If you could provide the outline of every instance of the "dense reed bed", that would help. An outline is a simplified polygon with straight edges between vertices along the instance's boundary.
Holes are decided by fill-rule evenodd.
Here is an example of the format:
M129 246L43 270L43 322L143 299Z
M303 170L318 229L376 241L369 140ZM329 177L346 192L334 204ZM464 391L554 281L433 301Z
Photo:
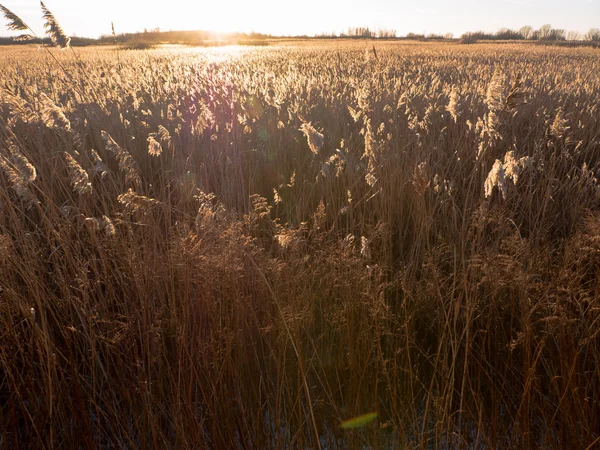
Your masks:
M339 42L256 48L52 51L57 60L31 46L0 51L0 448L215 448L511 448L590 449L600 444L600 183L600 53L593 49L542 48L527 45L373 44ZM378 420L355 430L340 429L341 421L374 411Z

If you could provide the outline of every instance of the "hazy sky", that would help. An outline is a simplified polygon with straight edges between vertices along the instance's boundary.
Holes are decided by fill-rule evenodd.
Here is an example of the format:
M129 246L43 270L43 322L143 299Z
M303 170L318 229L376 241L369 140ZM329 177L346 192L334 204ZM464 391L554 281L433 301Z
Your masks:
M159 27L163 30L176 29L201 29L219 31L253 31L285 35L308 34L345 30L350 26L367 26L373 29L382 28L395 29L401 35L411 32L420 33L452 33L458 35L466 31L495 31L501 27L518 28L524 25L531 25L536 28L548 23L557 28L584 32L593 27L600 28L600 0L424 0L420 1L386 0L309 0L290 2L271 0L222 0L218 1L194 0L48 0L44 3L54 14L66 33L92 37L110 33L111 22L115 23L117 33L150 29ZM37 31L42 31L42 21L38 0L0 0L1 4L10 9ZM0 35L10 35L3 25Z

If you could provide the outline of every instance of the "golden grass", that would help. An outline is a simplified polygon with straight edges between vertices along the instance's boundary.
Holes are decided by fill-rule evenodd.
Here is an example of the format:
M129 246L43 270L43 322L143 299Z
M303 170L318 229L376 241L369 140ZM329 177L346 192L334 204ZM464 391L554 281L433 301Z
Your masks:
M89 48L72 53L52 51L59 64L34 47L4 48L0 54L0 310L0 447L9 448L470 448L594 448L600 436L600 256L599 116L600 54L597 50L511 45L414 44L296 43L276 47L134 51ZM351 417L367 417L358 429L346 430Z

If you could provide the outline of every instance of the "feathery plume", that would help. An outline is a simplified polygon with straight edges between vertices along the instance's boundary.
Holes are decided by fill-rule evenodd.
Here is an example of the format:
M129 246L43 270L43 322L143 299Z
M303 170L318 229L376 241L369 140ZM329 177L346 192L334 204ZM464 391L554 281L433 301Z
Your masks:
M118 196L117 200L124 208L127 213L131 214L139 211L144 212L151 208L160 204L158 200L143 196L136 193L130 188L127 193L122 194Z
M527 92L524 90L522 82L522 75L518 74L512 86L506 99L505 106L505 110L511 111L523 104L528 103L526 98Z
M9 160L18 172L25 183L31 183L35 181L37 177L37 173L35 168L29 161L20 151L16 145L12 144L9 148L11 155Z
M14 41L30 41L35 39L35 37L33 35L29 34L23 34L14 38Z
M171 147L172 143L172 138L169 132L164 126L160 125L158 127L158 132L157 134L160 139L161 143L167 147Z
M90 153L92 161L93 161L94 165L93 173L98 174L103 178L107 175L108 171L108 169L97 152L93 149L90 149Z
M458 117L460 116L459 107L459 101L458 94L456 90L452 90L450 97L449 103L446 108L448 112L449 112L455 123L457 123Z
M376 169L377 157L376 153L377 147L372 128L370 119L365 119L365 125L362 131L364 133L365 149L362 159L367 159L368 161L367 173L365 179L368 185L372 187L377 183Z
M348 253L351 253L354 247L355 241L355 236L352 234L348 234L342 241L341 245L343 250Z
M365 236L361 236L361 255L366 259L371 259L371 254L370 245L369 238L368 240Z
M106 236L110 237L114 237L116 234L116 229L113 223L110 218L105 215L103 215L100 219L92 217L85 218L84 222L85 224L91 232L101 231L105 233Z
M105 215L104 214L100 220L100 224L102 228L107 236L115 236L116 234L116 229L111 219Z
M497 114L495 110L491 110L486 116L486 124L485 130L489 137L493 139L501 139L502 136L499 130L501 125L500 119Z
M147 140L148 146L148 154L151 156L157 157L161 155L162 153L162 147L160 143L156 140L154 133L153 133L148 136Z
M93 190L87 173L73 157L68 153L64 151L64 158L65 158L71 184L74 191L81 195L85 194L92 193Z
M507 190L505 179L505 171L503 165L501 161L497 159L494 164L485 182L485 197L487 198L491 196L495 187L498 187L501 193L503 198L506 198Z
M486 99L485 101L490 111L499 111L503 109L505 104L504 91L505 74L498 68L495 71L490 82L486 95Z
M568 125L568 121L564 118L562 109L558 109L557 113L553 122L550 127L550 135L557 139L560 139L566 134L570 127Z
M359 122L363 114L361 110L359 109L356 110L349 105L347 106L348 110L354 121L355 122Z
M281 204L283 201L277 189L273 188L274 198L274 204L277 205Z
M302 123L300 130L305 134L309 146L311 151L316 155L318 155L323 146L324 142L324 136L315 129L310 122L308 123Z
M531 165L532 161L530 157L526 156L519 159L516 158L514 151L511 150L506 153L504 157L504 161L503 165L506 179L512 179L513 183L517 184L521 172Z
M168 149L172 147L172 138L168 130L163 126L159 124L158 132L154 133L150 133L147 139L148 147L148 151L149 155L157 157L161 155L164 148Z
M431 185L430 178L429 170L429 166L427 162L421 162L413 169L412 183L416 193L420 196L424 195L424 194Z
M507 181L512 179L513 183L517 184L521 172L531 165L532 159L526 156L516 160L514 152L511 150L504 155L504 162L498 159L495 162L485 182L485 197L487 198L492 195L494 187L498 187L504 199L506 198L508 186Z
M293 243L294 239L294 237L292 233L288 232L282 232L282 233L275 236L275 239L281 248L286 249L290 248Z
M137 185L142 184L137 165L130 153L120 147L106 131L100 131L105 144L106 149L114 155L118 162L120 170L124 173L127 181Z
M47 127L51 128L64 129L71 132L71 124L64 114L63 110L50 99L45 93L41 93L42 103L42 119Z
M516 185L520 171L520 167L519 162L514 156L514 151L510 151L505 154L504 159L504 165L503 165L505 172L505 176L507 179L511 178Z
M18 16L2 5L0 5L0 9L2 12L5 18L9 22L6 29L13 31L25 31L29 30L29 28L22 19L21 20Z
M70 37L67 36L62 29L54 16L48 9L42 1L40 1L41 8L43 13L43 18L45 21L44 27L46 28L46 34L49 36L53 43L62 49L68 48L70 44Z
M0 155L0 167L4 172L16 194L26 203L28 209L34 205L39 203L39 201L28 188L29 184L34 181L36 177L36 173L35 169L23 155L13 153L9 159L2 155Z
M9 110L10 118L8 122L11 127L13 125L20 120L27 123L39 120L39 116L33 109L29 103L23 98L21 96L15 95L5 88L5 89L0 90L0 102L6 104Z

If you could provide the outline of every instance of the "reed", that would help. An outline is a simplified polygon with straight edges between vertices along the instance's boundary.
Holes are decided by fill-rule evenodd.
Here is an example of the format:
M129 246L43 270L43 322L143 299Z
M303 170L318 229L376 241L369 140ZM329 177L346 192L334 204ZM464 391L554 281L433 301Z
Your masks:
M594 49L544 47L524 44L380 43L366 60L364 42L313 42L294 45L245 49L237 53L225 49L124 51L82 48L78 55L53 51L67 72L76 74L83 63L86 75L74 80L31 47L9 48L0 54L0 395L0 448L394 448L595 448L600 434L600 290L600 198L598 97L600 93L600 57ZM10 23L20 24L2 8Z

